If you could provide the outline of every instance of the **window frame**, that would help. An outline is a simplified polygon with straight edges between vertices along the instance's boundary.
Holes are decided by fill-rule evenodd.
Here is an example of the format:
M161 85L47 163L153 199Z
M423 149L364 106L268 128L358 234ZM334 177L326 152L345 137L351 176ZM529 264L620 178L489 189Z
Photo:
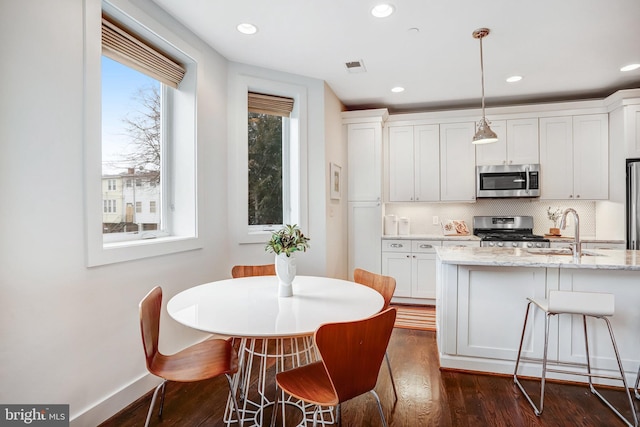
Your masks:
M169 29L136 7L125 2L86 2L85 15L84 61L85 113L85 211L87 248L86 265L90 267L140 259L202 248L204 244L198 233L198 219L201 207L197 204L201 191L198 185L196 124L197 114L196 102L198 62L194 60L202 55ZM143 232L132 241L106 242L103 236L102 223L102 204L101 81L100 76L102 52L101 34L102 10L121 24L161 47L165 52L183 63L187 71L177 91L173 95L174 109L169 115L168 132L180 132L181 139L171 147L171 153L163 158L167 172L168 196L160 200L171 212L170 218L165 218L171 231L170 235L163 237L153 230Z
M267 226L249 226L248 221L248 99L248 93L253 92L285 97L294 98L294 106L289 118L288 135L290 142L288 158L283 158L283 169L287 164L290 176L289 191L283 191L283 203L291 210L283 212L285 222L297 224L303 229L308 229L308 219L307 186L307 170L308 166L307 155L307 88L303 86L240 73L236 74L231 71L230 76L231 81L230 88L230 164L234 165L231 179L231 188L237 188L238 191L230 191L230 219L237 242L242 244L265 243L273 231L279 229L279 225ZM285 176L283 176L283 188L285 184Z

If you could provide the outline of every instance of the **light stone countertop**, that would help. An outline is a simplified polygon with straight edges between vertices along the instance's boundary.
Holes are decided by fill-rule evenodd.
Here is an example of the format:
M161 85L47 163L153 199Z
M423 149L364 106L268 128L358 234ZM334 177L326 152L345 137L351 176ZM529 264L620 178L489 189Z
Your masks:
M499 248L479 247L436 247L436 253L441 262L447 264L496 266L511 267L577 268L584 269L600 269L640 271L640 250L616 250L612 249L582 250L583 255L579 261L575 262L569 250L549 248L545 249Z
M383 235L382 238L386 240L451 240L478 241L481 239L476 236L471 234L467 235L453 235L431 234L412 234L408 235Z

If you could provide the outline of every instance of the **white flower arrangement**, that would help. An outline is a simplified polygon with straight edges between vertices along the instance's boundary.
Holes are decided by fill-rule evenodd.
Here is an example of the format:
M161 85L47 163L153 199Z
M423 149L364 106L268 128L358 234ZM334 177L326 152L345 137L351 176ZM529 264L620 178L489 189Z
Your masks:
M560 218L562 214L562 209L558 207L552 208L553 207L548 207L547 212L548 219L552 221L555 228L556 226L557 228L557 222Z

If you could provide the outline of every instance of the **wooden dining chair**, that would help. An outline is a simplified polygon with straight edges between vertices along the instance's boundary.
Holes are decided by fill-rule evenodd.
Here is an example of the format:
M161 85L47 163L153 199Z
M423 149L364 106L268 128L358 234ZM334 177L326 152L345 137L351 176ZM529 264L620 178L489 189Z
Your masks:
M139 304L140 324L143 345L147 368L150 373L163 379L163 381L154 391L149 410L146 418L145 427L149 424L158 393L162 389L159 417L162 416L166 385L167 381L184 382L193 382L210 379L224 374L229 385L237 419L241 425L237 402L232 384L232 375L238 371L238 357L236 352L229 341L218 339L210 339L186 348L172 355L164 355L159 350L159 330L162 301L162 288L158 286L150 291Z
M358 268L354 269L354 280L355 282L369 287L375 290L383 296L384 302L383 308L380 310L386 310L390 305L391 300L395 291L396 285L396 279L390 276L385 276L374 273ZM397 392L393 374L387 352L385 352L385 358L393 389L395 400L397 400Z
M233 278L247 277L254 276L276 275L275 264L268 264L266 265L235 265L232 269L231 273Z
M320 412L320 407L336 406L337 425L341 426L341 403L368 392L372 393L376 400L383 426L387 424L379 397L374 390L384 355L393 329L396 316L396 308L390 308L366 319L357 321L325 324L319 327L315 333L314 339L321 357L320 361L298 367L276 374L276 383L280 389L293 397L317 406L313 416L313 426L317 425L317 416ZM276 400L272 414L271 427L276 423L278 399L280 393L276 393Z

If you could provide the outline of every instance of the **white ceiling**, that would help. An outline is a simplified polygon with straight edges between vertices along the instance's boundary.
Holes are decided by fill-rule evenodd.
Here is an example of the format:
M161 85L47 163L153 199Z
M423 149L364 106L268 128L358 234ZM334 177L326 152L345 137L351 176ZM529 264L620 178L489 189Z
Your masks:
M229 60L324 80L349 109L386 107L393 111L424 110L438 108L479 106L481 93L479 41L470 35L476 28L487 27L492 33L483 40L487 107L520 103L606 96L618 89L640 87L640 69L622 74L619 67L632 63L640 63L640 0L419 0L391 0L397 11L386 19L375 18L369 13L371 8L383 0L153 0ZM235 27L244 21L256 25L260 31L251 36L240 34ZM363 60L366 73L348 73L344 62ZM518 83L506 83L505 79L515 73L525 77ZM400 85L407 89L401 93L391 93L390 88Z

